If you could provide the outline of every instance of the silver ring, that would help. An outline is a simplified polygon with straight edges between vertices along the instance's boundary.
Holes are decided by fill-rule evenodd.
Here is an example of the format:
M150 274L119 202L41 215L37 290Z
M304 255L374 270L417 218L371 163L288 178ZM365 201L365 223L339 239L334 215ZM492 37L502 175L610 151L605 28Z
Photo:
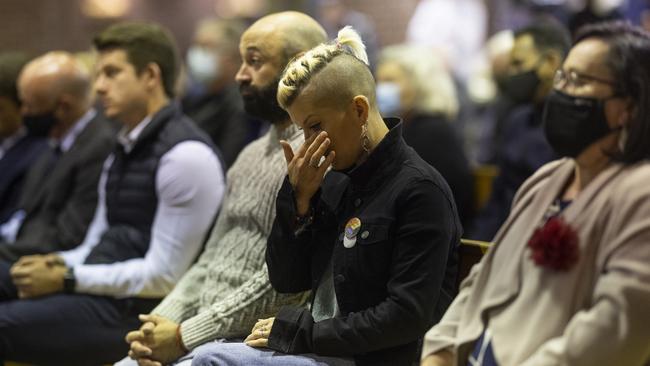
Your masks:
M314 164L312 164L311 161L309 165L314 168L319 168L319 163L317 162Z

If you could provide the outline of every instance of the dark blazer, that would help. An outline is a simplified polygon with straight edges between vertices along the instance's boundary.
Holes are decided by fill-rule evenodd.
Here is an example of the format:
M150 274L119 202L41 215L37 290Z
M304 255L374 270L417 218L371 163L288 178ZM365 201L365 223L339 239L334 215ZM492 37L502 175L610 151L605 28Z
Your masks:
M50 166L55 151L50 148L39 158L28 172L21 198L19 208L25 210L26 216L13 245L0 245L0 259L12 262L24 255L46 253L74 248L82 242L94 214L98 197L98 183L104 161L112 150L115 142L115 134L108 121L98 114L81 132L70 149L59 157L54 166Z
M342 173L330 172L312 202L314 221L305 231L296 228L296 213L292 187L286 178L277 198L277 214L267 246L266 257L271 284L280 293L292 293L310 290L315 293L328 265L332 265L332 277L340 315L316 323L308 309L285 307L276 316L269 339L269 347L289 354L314 353L325 356L354 357L356 365L411 365L419 358L418 343L430 325L437 323L454 297L457 265L457 249L462 231L451 191L439 173L419 157L412 148L407 146L401 136L401 126L394 120L387 123L392 129L364 162L341 178ZM349 248L344 247L343 236L347 221L356 216L361 222L355 245Z
M535 171L548 162L555 159L556 155L546 139L542 125L543 105L525 104L514 109L505 121L503 135L497 150L497 163L499 170L499 175L493 183L491 195L483 209L479 212L469 233L468 238L488 241L492 241L495 235L510 213L513 200L518 189Z
M468 160L463 149L462 140L458 137L449 121L441 115L417 114L405 119L403 135L405 142L415 150L422 159L438 170L448 183L453 193L461 221L464 225L469 223L473 213L474 201L473 197L474 191L473 177Z
M28 170L32 165L48 147L47 140L43 138L26 135L20 139L17 143L8 150L0 160L0 222L5 222L16 209L23 186L24 179Z

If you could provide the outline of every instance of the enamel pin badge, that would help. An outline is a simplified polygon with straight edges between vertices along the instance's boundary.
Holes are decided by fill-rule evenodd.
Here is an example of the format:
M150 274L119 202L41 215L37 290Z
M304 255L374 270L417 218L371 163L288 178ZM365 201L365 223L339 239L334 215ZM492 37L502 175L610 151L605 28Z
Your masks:
M361 226L361 222L359 218L355 217L347 222L344 235L343 242L345 248L351 248L355 246L357 238L357 235L360 230Z

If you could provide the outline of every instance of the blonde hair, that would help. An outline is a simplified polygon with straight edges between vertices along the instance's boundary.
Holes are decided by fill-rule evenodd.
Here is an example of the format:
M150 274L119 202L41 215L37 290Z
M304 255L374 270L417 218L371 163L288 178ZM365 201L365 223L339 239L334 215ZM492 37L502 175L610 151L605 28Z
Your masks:
M393 62L399 65L415 88L417 94L412 108L420 112L446 115L449 120L453 120L457 117L459 110L459 103L456 88L450 72L446 67L442 59L431 50L420 46L402 44L387 47L382 50L379 60L379 64L386 62Z
M334 42L321 44L297 57L288 64L284 71L278 86L277 98L279 105L286 110L313 78L318 73L339 56L346 55L350 57L358 63L363 63L364 67L368 69L369 63L366 48L359 34L350 26L346 26L338 32L337 38Z

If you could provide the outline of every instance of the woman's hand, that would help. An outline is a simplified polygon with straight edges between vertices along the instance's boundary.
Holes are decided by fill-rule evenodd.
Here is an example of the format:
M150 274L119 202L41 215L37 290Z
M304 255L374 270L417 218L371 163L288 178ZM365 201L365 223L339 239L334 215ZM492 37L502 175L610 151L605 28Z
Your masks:
M294 190L298 215L303 216L308 213L310 201L312 197L317 191L322 181L327 170L333 162L335 155L334 151L330 151L327 155L324 162L320 163L321 159L327 151L330 145L330 141L326 132L322 131L320 133L307 139L295 154L294 153L289 143L285 141L281 141L287 163L289 180Z
M258 320L258 321L254 326L250 334L244 341L248 346L255 347L268 347L268 341L273 324L275 318L273 317L271 318Z
M420 365L423 366L453 366L453 354L447 350L443 350L432 354L423 359Z

